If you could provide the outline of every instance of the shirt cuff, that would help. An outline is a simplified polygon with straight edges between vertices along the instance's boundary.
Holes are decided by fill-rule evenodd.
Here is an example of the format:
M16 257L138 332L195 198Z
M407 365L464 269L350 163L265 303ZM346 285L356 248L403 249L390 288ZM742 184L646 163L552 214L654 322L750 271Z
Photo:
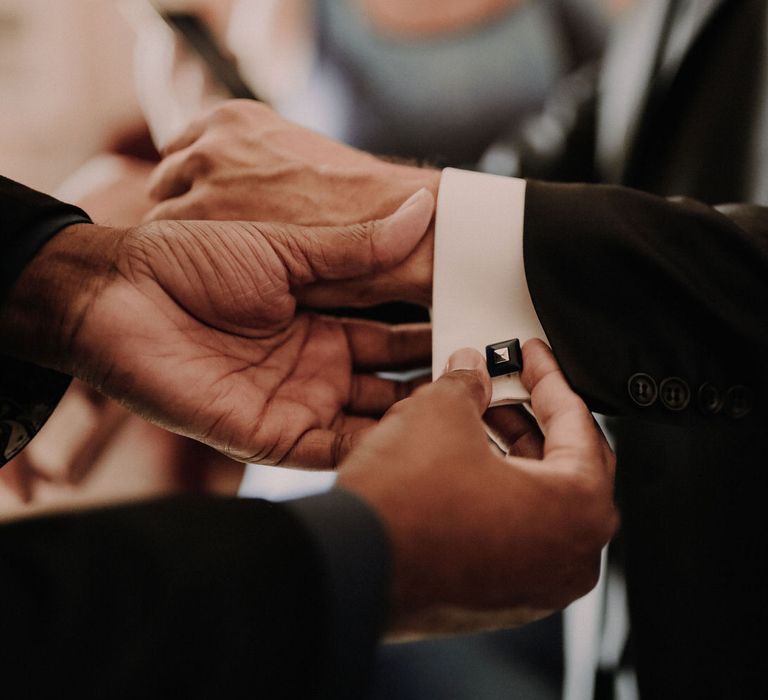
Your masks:
M433 330L433 377L440 376L451 352L463 347L473 347L485 355L487 346L514 339L524 342L533 337L547 340L529 293L523 258L523 229L526 181L521 179L448 168L442 172L436 212L432 318ZM528 401L529 397L517 372L494 377L491 406Z
M324 563L330 615L328 622L329 638L324 646L328 653L324 666L328 674L327 682L322 685L332 689L328 697L353 700L360 697L360 689L366 685L370 675L376 645L384 629L387 617L390 585L390 544L385 529L373 511L360 499L349 492L336 488L326 493L286 502L285 506L302 522L312 537Z

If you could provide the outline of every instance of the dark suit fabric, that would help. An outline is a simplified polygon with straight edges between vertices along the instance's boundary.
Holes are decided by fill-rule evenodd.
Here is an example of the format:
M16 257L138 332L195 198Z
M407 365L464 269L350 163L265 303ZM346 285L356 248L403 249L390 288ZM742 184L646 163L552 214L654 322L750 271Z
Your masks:
M20 697L59 697L61 689L76 697L130 698L141 697L356 698L363 692L378 627L371 624L367 638L360 637L341 667L335 657L338 642L328 569L310 529L291 507L260 501L199 497L175 498L5 524L0 529L0 595L4 633L1 643L5 686L22 690ZM369 617L371 611L357 607L354 614ZM373 620L381 623L381 611L374 611ZM368 544L377 550L375 537Z
M4 630L0 648L5 688L19 688L19 697L60 697L63 690L75 697L119 698L220 697L350 700L364 696L375 647L384 620L387 585L387 543L380 527L355 497L336 491L287 504L251 500L185 496L70 514L31 519L0 525L0 606ZM330 542L322 537L334 528L338 531Z
M55 687L79 697L258 696L255 689L269 689L268 697L310 697L320 678L319 657L312 652L322 646L324 606L321 568L308 537L282 508L244 501L201 499L178 499L4 525L0 530L4 678L7 686L23 689L26 697L51 696Z
M624 40L638 34L659 47L656 64L645 84L635 127L628 129L623 152L609 154L619 165L612 174L601 169L600 137L606 115L600 108L620 86L604 78L627 79L632 71L610 70L610 52L598 91L574 90L568 107L553 99L552 110L570 130L550 150L523 138L516 144L526 175L612 181L667 197L686 196L700 201L668 201L623 188L529 183L525 217L526 270L534 304L566 374L595 410L622 416L611 421L618 457L617 484L635 658L642 698L768 698L764 637L768 619L768 554L765 503L768 492L767 394L768 306L768 210L745 203L768 204L764 184L768 177L768 161L765 157L768 9L763 1L711 2L712 10L678 58L659 60L678 17L668 12L665 36L638 18L625 29ZM658 402L642 408L630 399L627 380L637 372L684 379L692 392L688 407L676 412ZM723 406L716 414L700 406L697 391L706 382L725 394L730 386L744 385L751 394L752 411L737 419ZM594 157L578 159L588 145ZM730 201L741 205L713 207Z

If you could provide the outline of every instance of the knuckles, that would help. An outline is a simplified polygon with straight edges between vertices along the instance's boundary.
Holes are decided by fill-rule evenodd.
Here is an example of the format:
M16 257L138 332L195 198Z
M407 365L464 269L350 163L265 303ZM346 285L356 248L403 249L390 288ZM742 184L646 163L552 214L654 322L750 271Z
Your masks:
M233 124L249 120L255 118L263 118L268 116L274 114L272 110L264 104L257 101L244 99L236 99L232 100L228 100L214 107L209 114L209 121L213 123Z
M216 163L216 157L215 150L208 145L198 143L189 149L184 159L184 169L190 176L194 178L207 176L213 170Z

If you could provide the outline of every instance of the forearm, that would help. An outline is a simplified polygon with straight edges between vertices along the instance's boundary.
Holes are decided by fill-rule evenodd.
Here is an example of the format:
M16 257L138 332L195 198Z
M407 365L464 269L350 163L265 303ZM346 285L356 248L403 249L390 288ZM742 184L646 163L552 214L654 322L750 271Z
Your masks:
M739 418L765 411L759 397L767 391L760 360L768 350L764 312L767 302L765 280L768 273L768 209L745 205L716 208L691 200L670 200L622 187L528 182L523 202L498 190L499 177L464 172L460 178L467 186L441 188L435 241L443 253L452 246L459 252L446 267L436 255L435 288L433 311L437 371L444 354L464 343L483 351L486 345L509 338L543 337L529 321L536 318L572 384L595 411L679 424L711 420L714 415ZM517 237L515 223L517 210L523 209L522 237ZM491 225L486 223L487 212L506 212ZM451 296L472 300L470 310L451 300ZM511 263L522 254L525 272ZM448 222L440 211L453 211ZM461 318L473 318L473 324L462 324Z
M529 287L537 313L569 380L596 410L667 422L679 423L746 418L730 412L725 398L732 387L745 387L753 396L752 418L766 411L760 395L766 388L762 359L768 350L764 309L768 303L765 280L768 273L768 210L755 207L738 207L725 215L716 209L691 200L668 200L625 188L529 182L526 197L525 226L525 261ZM639 372L652 378L658 395L645 406L631 393L630 378ZM667 377L682 379L684 395L678 404L664 400L660 387ZM725 405L707 404L699 388L715 387Z
M76 363L76 349L73 342L77 329L88 311L89 305L112 274L114 255L121 238L119 231L89 224L78 224L65 228L47 242L23 269L0 309L0 351L24 360L72 374Z

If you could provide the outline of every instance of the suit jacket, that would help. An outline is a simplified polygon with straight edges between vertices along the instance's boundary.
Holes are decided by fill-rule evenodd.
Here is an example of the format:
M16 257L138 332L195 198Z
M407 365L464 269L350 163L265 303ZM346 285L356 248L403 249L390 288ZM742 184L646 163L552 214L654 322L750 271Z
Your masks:
M601 71L584 73L551 100L547 116L511 137L523 174L554 179L613 182L634 188L529 183L525 219L526 270L534 304L566 374L595 410L624 416L611 422L618 454L617 492L623 519L622 537L639 686L643 698L768 698L763 637L768 622L766 521L764 502L768 494L767 373L763 359L768 348L768 211L755 204L768 204L767 111L768 67L768 7L755 0L676 2L653 0L641 4L615 36ZM685 195L699 200L663 200L636 190L667 196ZM542 139L541 125L557 138ZM552 118L563 126L553 131Z
M371 530L367 510L354 496L337 491L285 505L244 499L185 496L2 524L0 528L0 612L3 622L0 650L6 695L17 687L20 697L60 697L63 688L74 696L104 698L232 697L356 699L363 696L377 637L382 625L386 596L386 543L377 524ZM335 566L334 558L351 556L345 565Z
M375 647L385 617L389 575L388 537L373 513L352 494L336 491L288 503L187 496L0 524L0 663L6 695L17 687L20 697L61 697L62 690L77 697L173 697L358 698L363 695ZM63 226L89 221L82 211L0 177L0 263L3 273L0 299L38 249ZM38 430L67 385L67 377L9 358L0 358L0 466ZM16 436L10 450L7 436Z

